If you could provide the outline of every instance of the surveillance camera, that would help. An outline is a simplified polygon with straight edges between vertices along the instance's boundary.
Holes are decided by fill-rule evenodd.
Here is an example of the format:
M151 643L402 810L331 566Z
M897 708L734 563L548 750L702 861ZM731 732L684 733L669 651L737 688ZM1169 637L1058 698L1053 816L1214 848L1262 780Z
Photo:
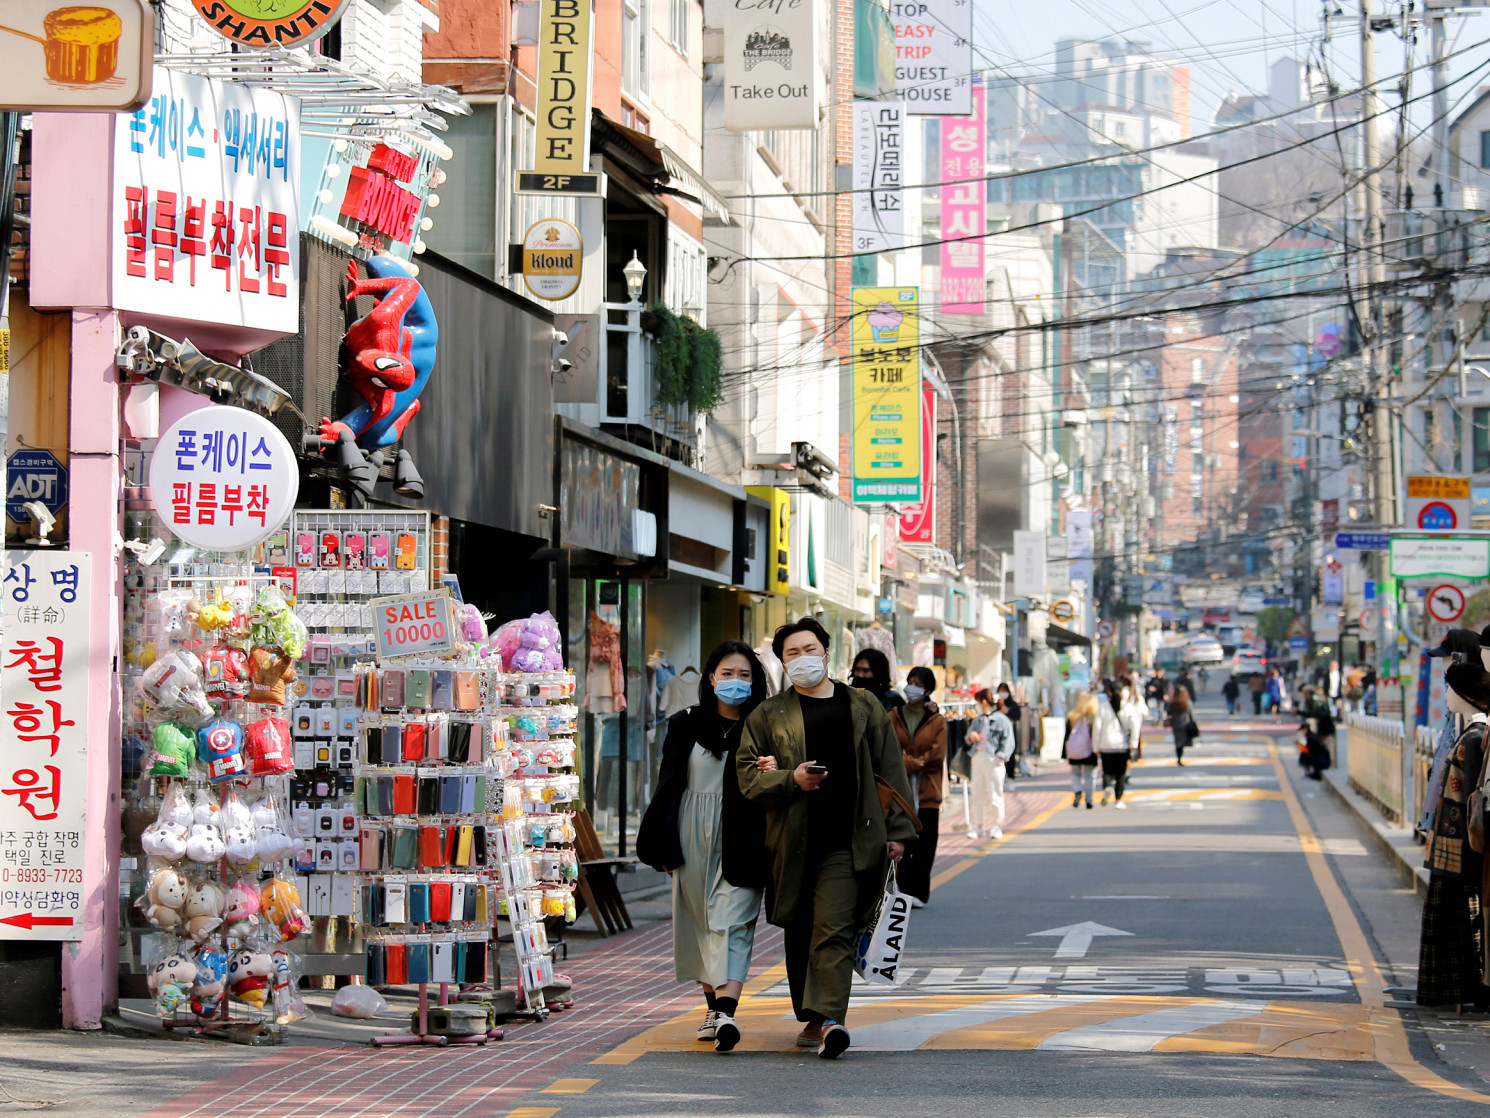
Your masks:
M165 541L156 536L147 543L142 541L126 541L123 546L133 553L140 564L144 566L152 566L161 558L166 546Z
M567 374L573 368L573 364L568 358L557 358L552 363L552 375L556 377L561 377Z
M24 503L23 509L36 525L36 534L27 541L40 547L49 544L48 536L56 522L56 518L41 502L32 500Z
M557 349L562 349L568 345L570 340L568 334L561 330L556 329L552 331L551 340L553 346Z

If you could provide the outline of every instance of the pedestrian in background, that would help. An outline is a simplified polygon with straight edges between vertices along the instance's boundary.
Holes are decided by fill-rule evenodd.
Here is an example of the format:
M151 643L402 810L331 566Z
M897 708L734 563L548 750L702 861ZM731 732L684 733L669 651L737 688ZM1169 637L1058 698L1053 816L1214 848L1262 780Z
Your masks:
M1019 777L1020 753L1019 743L1020 725L1023 712L1021 706L1016 700L1008 684L1001 681L996 688L996 701L1015 729L1015 743L1013 751L1008 756L1005 766L1007 780L1012 781Z
M827 676L828 633L816 619L804 618L778 628L771 645L791 687L763 701L745 721L735 763L742 792L765 809L770 869L769 920L784 929L786 970L795 1015L804 1025L796 1044L817 1047L820 1058L836 1058L850 1046L846 1024L857 934L882 898L889 862L899 862L919 823L896 801L882 808L876 777L908 804L911 794L898 741L879 700Z
M1167 708L1167 722L1172 732L1177 764L1183 766L1183 753L1193 742L1198 733L1192 710L1191 694L1183 688L1176 687L1172 693Z
M1145 685L1144 696L1148 706L1151 720L1157 723L1162 719L1164 707L1168 700L1169 690L1169 684L1165 676L1165 672L1163 666L1156 666L1153 674Z
M898 739L922 829L907 846L906 855L896 874L900 890L911 897L913 907L922 907L929 899L931 873L937 846L940 809L944 791L947 733L947 722L932 699L938 682L930 667L919 666L910 668L904 689L905 705L890 713L890 720Z
M1070 768L1073 793L1073 808L1079 808L1084 800L1087 809L1093 809L1094 774L1098 763L1094 736L1098 714L1098 701L1090 691L1080 694L1067 716L1062 753Z
M867 691L879 700L887 713L901 707L905 701L902 695L893 688L890 663L886 655L877 649L867 648L857 653L851 668L851 681L853 686Z
M1265 701L1268 712L1273 715L1275 722L1279 718L1282 700L1282 679L1278 669L1269 667L1265 682Z
M1131 704L1125 707L1122 691L1116 681L1107 679L1102 682L1103 692L1097 699L1097 713L1094 729L1095 742L1102 774L1102 805L1106 806L1115 800L1117 809L1127 809L1122 799L1125 790L1133 729L1130 721L1136 712Z
M753 649L733 639L716 647L705 663L699 686L699 702L668 719L656 791L637 832L636 851L641 861L672 876L674 962L677 981L701 984L707 1009L697 1039L714 1043L716 1051L729 1052L741 1037L735 1017L743 984L749 971L766 874L765 823L763 811L744 797L734 770L744 720L767 696L765 673Z
M1249 692L1251 696L1254 714L1260 716L1262 712L1262 705L1266 686L1264 676L1260 673L1255 673L1249 677L1248 684Z
M971 822L970 837L1002 838L1006 813L1005 794L1006 762L1015 750L1015 734L1013 725L992 694L985 687L974 696L981 712L972 722L967 738L971 748L970 806Z
M1226 704L1228 716L1235 716L1240 699L1240 685L1234 675L1229 675L1222 688L1222 694Z
M1123 707L1126 715L1121 719L1129 731L1129 758L1134 761L1141 759L1142 751L1142 731L1145 715L1145 707L1142 701L1139 681L1136 675L1131 674L1125 678L1122 692L1123 696Z

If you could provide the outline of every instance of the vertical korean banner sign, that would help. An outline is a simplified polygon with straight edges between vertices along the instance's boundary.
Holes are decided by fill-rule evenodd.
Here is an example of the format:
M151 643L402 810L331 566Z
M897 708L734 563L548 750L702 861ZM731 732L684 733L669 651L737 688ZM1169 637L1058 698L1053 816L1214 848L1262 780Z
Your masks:
M137 112L116 116L112 197L112 303L118 309L285 334L298 331L300 137L299 100L262 88L219 81L156 67L151 101Z
M986 231L986 185L983 179L984 169L986 103L982 84L974 84L971 117L940 117L940 178L942 227L940 253L942 310L950 313L981 314L985 311L986 290L983 235Z
M854 147L853 246L856 253L892 251L904 245L902 188L903 182L903 144L904 106L899 103L857 99L853 104L854 120L853 143Z
M83 884L87 766L90 554L77 552L35 550L5 552L3 591L3 650L0 665L0 831L0 939L79 940L83 937Z
M921 498L921 451L918 288L867 287L852 290L853 396L853 501L867 503L911 503Z
M904 511L900 519L900 538L905 542L935 544L935 442L937 399L935 389L923 385L921 407L921 453L922 499Z

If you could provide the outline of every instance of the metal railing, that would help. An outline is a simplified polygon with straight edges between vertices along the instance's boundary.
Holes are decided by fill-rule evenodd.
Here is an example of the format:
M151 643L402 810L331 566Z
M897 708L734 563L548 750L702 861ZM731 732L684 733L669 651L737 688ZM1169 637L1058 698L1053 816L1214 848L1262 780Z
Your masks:
M1376 804L1392 822L1403 821L1405 801L1403 752L1406 745L1405 728L1400 722L1363 714L1347 713L1345 721L1348 736L1347 747L1347 772L1350 783L1356 790Z
M1417 726L1415 730L1411 763L1412 769L1412 796L1413 810L1406 821L1408 825L1415 826L1421 817L1427 799L1430 776L1440 731L1426 726Z

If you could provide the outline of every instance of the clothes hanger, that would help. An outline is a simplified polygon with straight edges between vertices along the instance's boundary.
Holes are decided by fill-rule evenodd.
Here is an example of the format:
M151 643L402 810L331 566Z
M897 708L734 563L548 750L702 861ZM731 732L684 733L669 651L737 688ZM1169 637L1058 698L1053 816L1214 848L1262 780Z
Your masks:
M690 663L683 670L680 674L699 674L699 670L694 665Z

